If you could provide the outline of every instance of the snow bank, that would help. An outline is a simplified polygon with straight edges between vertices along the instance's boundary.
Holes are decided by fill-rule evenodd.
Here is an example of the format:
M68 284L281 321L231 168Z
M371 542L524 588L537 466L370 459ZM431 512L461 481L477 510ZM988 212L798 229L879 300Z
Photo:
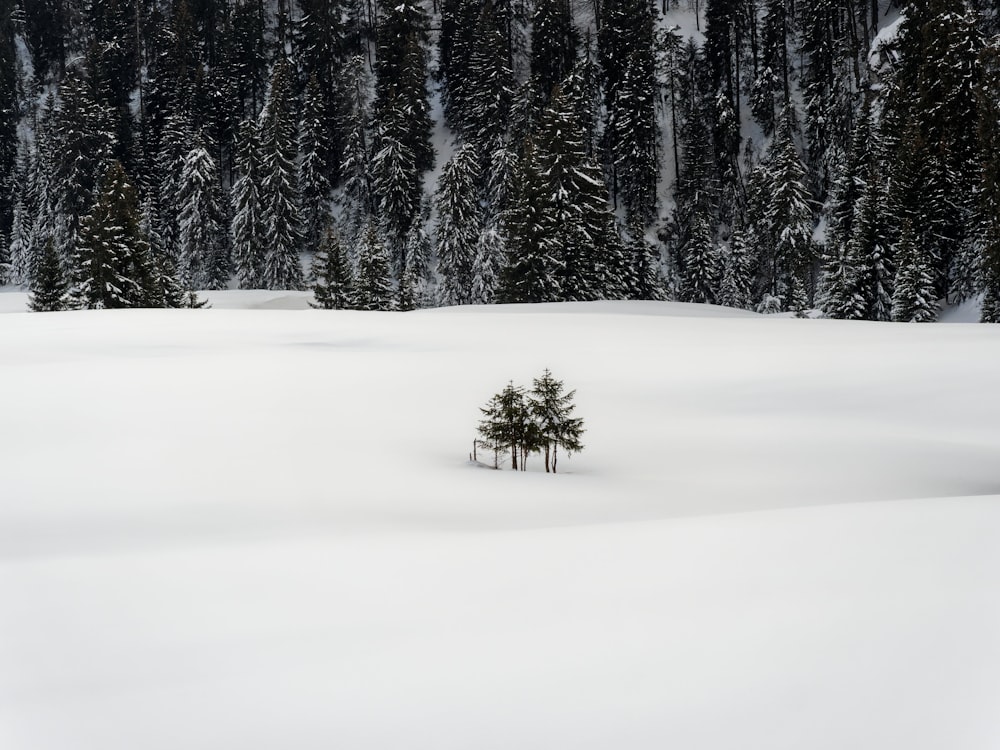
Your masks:
M683 317L686 306L618 303L386 313L221 309L233 292L214 295L210 311L106 311L5 316L0 327L0 373L7 395L0 452L0 746L8 750L423 748L701 748L979 750L1000 745L1000 597L999 419L1000 329L990 326L910 326L744 317ZM510 379L526 383L546 366L577 390L587 450L559 464L566 474L495 472L467 462L479 406ZM239 304L290 304L295 295L250 295Z

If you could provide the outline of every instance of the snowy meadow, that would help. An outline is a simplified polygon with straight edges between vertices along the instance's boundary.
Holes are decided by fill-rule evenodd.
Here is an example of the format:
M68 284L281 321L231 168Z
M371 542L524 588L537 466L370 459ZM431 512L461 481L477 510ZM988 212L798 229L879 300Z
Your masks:
M212 309L107 311L0 315L0 380L6 393L0 462L0 746L6 750L288 750L826 749L988 750L1000 743L1000 328L962 324L927 326L781 318L679 303L605 303L456 308L397 313L305 310L303 294L211 292ZM528 382L546 367L577 392L577 413L586 420L585 452L560 460L558 475L545 474L537 455L522 474L469 462L480 406L509 381Z

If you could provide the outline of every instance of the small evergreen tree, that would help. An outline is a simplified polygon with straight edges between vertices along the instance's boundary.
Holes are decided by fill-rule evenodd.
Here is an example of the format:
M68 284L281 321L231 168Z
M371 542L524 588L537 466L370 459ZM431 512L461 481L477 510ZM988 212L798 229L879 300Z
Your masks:
M723 262L723 273L718 298L719 304L730 307L741 309L751 309L753 273L754 269L744 230L738 228L734 230L730 239L728 251Z
M583 449L580 439L584 431L582 418L572 416L575 406L573 402L575 391L564 392L563 382L554 379L550 371L546 368L541 376L533 380L533 386L528 397L529 412L536 426L537 439L543 450L546 472L556 473L558 450L560 446L570 455Z
M312 289L316 302L310 304L313 308L328 309L350 309L354 303L354 276L349 257L338 235L332 228L328 227L325 233L319 250L314 257L311 271L313 279Z
M53 242L51 238L42 249L41 256L38 261L37 272L31 284L31 292L28 302L28 309L34 312L45 312L65 310L67 306L66 294L68 289Z
M938 311L931 260L925 254L926 245L918 244L915 239L911 225L906 221L896 251L896 258L899 269L895 279L895 287L892 298L892 320L898 322L932 322L936 320Z
M379 236L374 222L370 221L364 234L358 254L358 266L355 301L358 309L365 310L392 310L393 293L388 254L384 244Z

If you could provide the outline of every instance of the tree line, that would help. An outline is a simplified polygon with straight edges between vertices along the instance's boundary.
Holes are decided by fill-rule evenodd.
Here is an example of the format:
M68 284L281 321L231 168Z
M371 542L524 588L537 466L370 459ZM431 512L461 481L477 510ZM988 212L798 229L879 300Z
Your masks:
M935 320L940 304L983 295L983 320L1000 320L1000 56L997 0L606 0L590 3L561 0L276 0L0 0L0 281L31 288L35 308L198 305L190 290L227 288L314 289L317 306L399 310L439 304L669 298L775 312L820 308L830 317L906 321ZM669 22L697 4L699 33L687 36ZM455 146L440 166L433 134L442 124Z

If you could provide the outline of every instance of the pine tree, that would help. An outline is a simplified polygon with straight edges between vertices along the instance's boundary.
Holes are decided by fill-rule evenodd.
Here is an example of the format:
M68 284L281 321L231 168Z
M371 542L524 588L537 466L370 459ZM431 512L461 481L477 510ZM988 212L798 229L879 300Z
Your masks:
M369 222L368 226L363 236L358 253L358 267L356 283L355 304L359 310L391 310L393 303L393 292L388 253L373 222Z
M470 302L474 304L491 304L495 302L501 273L504 254L504 243L499 231L495 226L486 226L480 233L475 250L475 257L472 268L472 282Z
M268 101L261 115L261 141L264 177L262 191L267 238L261 280L266 289L300 289L303 285L303 276L298 254L302 239L302 220L298 184L296 121L292 107L291 69L288 61L282 56L275 65L272 75Z
M112 126L108 121L107 112L98 104L92 83L74 70L68 74L60 89L60 106L56 111L53 131L54 177L52 186L55 194L54 216L57 251L64 262L68 262L79 251L79 239L82 221L93 205L98 180L111 155L115 140Z
M571 102L557 90L539 123L537 139L539 164L547 185L547 197L543 203L542 254L557 261L561 299L581 301L624 297L628 272L621 240L607 200L607 192L600 169L586 154L586 146Z
M311 274L313 278L312 290L316 301L311 306L322 309L351 309L354 305L354 273L346 250L333 228L327 227L319 250L314 257Z
M382 133L379 139L379 148L372 161L371 185L377 204L377 214L398 261L406 234L413 220L420 202L421 182L413 153L402 139L390 133Z
M304 249L311 254L317 252L324 236L324 229L329 219L330 182L327 175L328 129L326 125L327 114L318 81L315 75L310 78L304 97L302 118L299 130L299 151L301 155L299 174L299 191L301 198L303 221L303 237Z
M994 40L982 54L983 78L979 93L979 102L981 117L979 128L980 145L983 155L983 165L979 195L981 270L980 284L984 292L981 315L981 321L985 323L1000 323L1000 42Z
M431 297L428 278L428 266L431 249L431 242L424 228L424 218L420 218L412 223L407 234L403 258L403 266L397 298L397 309L404 311L426 307L430 303Z
M545 242L547 202L551 200L549 187L537 159L534 146L529 140L519 164L515 183L517 187L504 218L507 237L507 255L501 278L499 301L510 303L525 302L552 302L561 299L560 279L562 259L553 255L551 245Z
M376 120L382 132L390 132L412 156L417 174L434 167L434 151L431 141L432 124L426 84L427 78L427 56L423 46L426 41L428 22L426 14L420 4L407 1L386 3L378 30L375 95Z
M462 130L469 142L475 144L482 153L488 153L499 147L505 134L513 101L515 84L514 75L510 66L506 37L495 16L490 15L488 5L481 14L475 37L476 41L469 56L467 79L468 83L463 93Z
M63 275L58 255L51 238L43 247L38 263L38 268L31 284L31 294L28 301L28 309L34 312L44 312L65 310L67 306L67 284Z
M377 208L372 176L371 149L369 139L369 117L367 95L368 84L366 79L364 58L354 57L346 69L349 82L349 100L344 128L346 135L345 150L342 163L344 215L348 236L358 236Z
M480 422L478 430L480 437L479 444L495 452L496 459L508 452L511 457L511 469L525 471L527 455L539 448L537 431L531 417L524 389L509 383L503 390L492 398L485 408L481 409L484 419Z
M764 273L768 292L783 299L786 309L800 309L811 302L814 255L812 240L813 218L812 203L805 183L806 171L792 138L789 117L785 112L765 160L767 180L767 206L764 217L766 229L765 264Z
M262 192L264 169L258 127L253 121L244 122L241 132L237 162L238 177L232 189L233 220L231 225L233 261L239 286L243 289L263 288L264 282L264 265L267 236L266 214Z
M537 428L537 441L543 451L546 472L557 473L558 450L561 446L568 455L582 450L583 446L580 440L584 431L582 418L573 417L575 390L564 392L564 383L554 378L549 370L545 369L541 376L533 380L533 385L528 397L528 406L529 412Z
M662 272L660 253L656 246L645 238L642 226L632 226L629 231L630 238L627 247L630 259L630 269L628 289L628 298L638 300L663 300L665 296L665 284Z
M718 303L724 306L741 309L750 309L752 305L752 294L754 266L745 231L741 228L735 228L730 238L728 251L723 259L723 272L718 297Z
M154 301L152 265L146 240L141 234L136 193L119 162L114 162L106 171L99 188L98 199L91 213L86 216L81 226L79 248L74 259L70 298L73 307L102 308L147 307Z
M678 271L680 278L680 284L678 297L681 302L708 303L715 303L720 279L720 269L719 256L706 217L700 214L695 216L691 233L688 239L680 248L678 260Z
M579 42L579 36L573 24L572 12L569 0L537 0L534 6L531 37L531 72L538 86L543 101L547 101L554 87L561 83L573 67Z
M602 22L598 37L598 52L606 75L605 102L608 113L608 122L605 137L613 175L613 192L616 198L621 195L629 218L645 222L653 218L656 202L656 184L658 176L658 132L655 110L657 96L655 74L653 9L649 0L606 0L601 5Z
M476 246L480 231L480 209L477 197L477 184L479 180L478 156L473 146L465 145L458 150L445 166L440 177L435 201L438 217L436 250L438 259L438 273L442 279L441 302L446 305L456 305L467 304L472 301L473 267L476 256Z
M930 258L920 252L926 247L917 243L911 226L907 222L904 226L895 254L899 268L895 278L895 287L892 298L891 312L892 320L898 322L932 322L937 319L938 309Z
M184 287L199 289L220 289L225 287L229 274L227 231L225 225L225 216L221 203L221 184L215 162L204 147L196 147L187 154L181 174L178 203L180 207L178 260Z

